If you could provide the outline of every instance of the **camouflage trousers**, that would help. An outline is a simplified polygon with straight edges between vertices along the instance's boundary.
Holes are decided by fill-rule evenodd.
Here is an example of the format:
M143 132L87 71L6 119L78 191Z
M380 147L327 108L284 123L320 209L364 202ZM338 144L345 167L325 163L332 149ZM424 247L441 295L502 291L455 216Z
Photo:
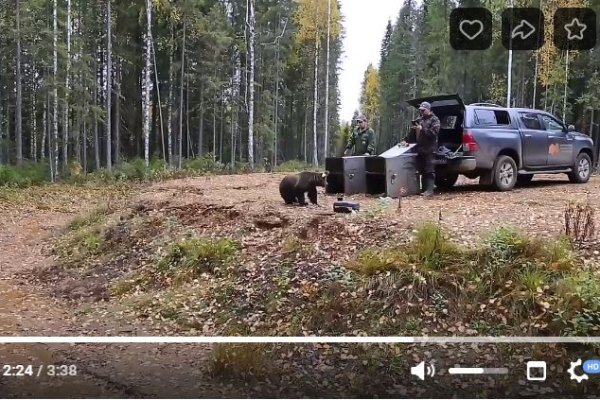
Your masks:
M417 158L417 164L418 172L422 175L434 174L435 168L434 161L435 157L433 153L418 153Z

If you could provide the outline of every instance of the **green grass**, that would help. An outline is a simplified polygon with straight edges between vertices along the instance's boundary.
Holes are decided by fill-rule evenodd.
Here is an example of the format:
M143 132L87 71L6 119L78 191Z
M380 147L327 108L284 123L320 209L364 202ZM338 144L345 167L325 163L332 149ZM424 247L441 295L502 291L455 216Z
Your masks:
M367 275L371 275L383 272L404 270L415 266L418 270L431 271L438 271L450 268L463 267L471 252L462 248L451 242L444 234L439 226L431 223L426 223L418 229L416 236L412 242L407 245L387 248L369 248L360 252L357 257L346 265L351 270Z
M303 248L303 244L301 240L296 236L292 235L288 235L284 240L282 244L282 251L285 253L291 253L293 254L301 252Z
M404 251L405 250L394 248L367 248L359 253L356 258L347 263L346 267L351 270L367 276L390 271L396 271L410 267L411 256Z
M237 163L233 167L227 166L220 162L215 161L212 154L206 154L198 157L183 160L182 170L166 165L162 159L153 156L147 167L144 159L136 158L127 161L123 161L113 166L111 171L104 167L84 173L80 163L75 160L70 160L66 174L62 174L62 166L59 167L58 181L78 185L87 183L146 182L162 181L167 179L208 174L217 174L249 172L248 163ZM22 166L10 165L0 165L0 187L7 187L22 188L41 185L51 181L49 161L45 160L36 163L26 161ZM303 165L292 162L285 169L296 170L304 170Z
M276 172L291 172L308 171L312 171L314 168L314 166L299 160L289 160L277 165L275 169Z
M56 244L55 249L61 259L70 264L74 264L93 256L101 253L104 241L103 240L101 228L98 226L93 226L89 227L84 227L70 233Z
M21 188L35 185L39 185L50 181L50 176L49 163L45 162L25 162L22 166L4 165L0 165L0 186L15 187Z
M110 213L109 207L104 206L96 209L84 215L79 216L73 219L69 225L69 230L78 230L78 229L90 226L95 225L103 221Z
M508 324L517 331L522 323L529 321L533 329L549 329L555 334L571 331L592 333L594 323L600 321L600 279L591 273L583 272L581 263L568 240L562 237L555 239L543 239L532 237L511 228L499 228L486 235L478 248L473 250L463 248L451 242L435 224L426 224L420 227L412 241L405 245L382 248L368 248L359 252L346 264L346 268L368 278L362 284L363 289L376 299L388 302L412 302L428 298L427 302L435 313L448 307L460 313L468 305L486 304L494 298L494 307L501 307L507 311ZM490 318L489 326L499 323L491 312L480 317L476 320L481 330L485 330L486 318ZM444 304L437 304L436 298L427 293L444 294ZM548 326L550 316L561 323ZM560 315L553 314L550 310L561 310ZM535 321L541 315L543 320Z
M213 349L211 360L211 372L213 376L240 378L265 378L274 373L272 360L269 356L269 351L265 345L255 344L216 344Z
M174 278L180 283L189 281L198 277L203 273L212 273L218 268L226 266L229 260L235 255L239 248L238 242L227 238L217 239L195 238L188 238L172 244L168 247L166 254L158 261L157 268L158 272Z

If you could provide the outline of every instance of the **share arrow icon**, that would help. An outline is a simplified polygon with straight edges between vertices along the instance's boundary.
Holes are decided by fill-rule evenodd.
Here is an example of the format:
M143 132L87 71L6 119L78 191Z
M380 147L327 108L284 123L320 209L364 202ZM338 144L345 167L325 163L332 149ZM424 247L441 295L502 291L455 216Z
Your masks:
M525 40L536 32L536 28L530 23L526 20L522 19L518 25L513 29L511 35L512 39L516 39L520 36L520 40Z

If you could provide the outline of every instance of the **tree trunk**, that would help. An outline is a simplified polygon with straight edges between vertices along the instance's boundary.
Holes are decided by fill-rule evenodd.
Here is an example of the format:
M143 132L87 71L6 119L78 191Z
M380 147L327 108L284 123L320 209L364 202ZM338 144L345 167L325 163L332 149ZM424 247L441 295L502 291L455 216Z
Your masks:
M63 122L63 146L62 150L63 156L63 172L66 173L68 166L68 148L70 128L69 125L69 119L70 109L69 105L70 83L71 55L71 0L67 0L67 56L66 65L65 98Z
M329 79L330 57L330 36L331 14L331 0L328 0L327 25L327 34L326 63L325 86L325 105L324 128L324 146L323 161L328 155L329 133L329 120L328 122L329 114Z
M74 128L75 136L75 150L76 160L83 169L82 163L81 152L81 141L82 119L82 111L77 111L74 115L74 121L73 121L75 129Z
M276 65L275 63L276 71L275 88L274 111L274 128L273 151L272 161L271 163L274 169L277 165L278 151L278 111L279 101L278 97L279 93L279 41L277 41L276 56Z
M119 165L121 161L121 132L120 128L121 122L121 109L120 105L121 93L121 66L122 60L118 60L116 64L116 72L115 76L117 89L115 101L115 127L114 125L115 133L115 161L116 165Z
M3 116L2 91L3 86L2 81L2 74L0 70L0 165L4 164L3 163L3 150L4 140L3 138L5 134L4 130L4 126L3 122L4 120ZM2 37L0 34L0 46L2 46ZM6 132L6 136L8 139L8 132Z
M535 50L535 59L534 76L533 95L532 104L532 108L535 109L537 104L536 100L537 94L537 79L538 75L539 59L539 50ZM542 10L543 8L543 2L544 1L540 0L539 5L539 9ZM539 41L539 31L538 33L538 43ZM543 23L542 19L538 22Z
M20 34L21 36L20 27L20 0L16 0L16 74L16 157L17 165L21 165L23 161L22 128L22 90L21 67L21 45Z
M318 33L315 43L314 83L313 111L313 158L312 162L316 167L318 164L318 155L317 148L318 150L317 137L317 121L318 99L318 65L319 43Z
M223 154L223 132L225 123L224 122L224 109L225 105L223 101L221 103L220 128L220 132L219 149L219 162L222 163L223 161L222 152ZM222 97L224 98L224 93L222 93Z
M88 171L87 152L87 123L85 119L84 119L83 123L82 136L82 157L83 170L86 175Z
M106 162L108 171L112 172L112 95L112 23L111 0L107 0L107 53L106 76L107 81L106 88Z
M205 81L201 80L200 87L200 101L199 120L198 143L198 156L201 156L203 153L203 131L204 125L203 127L204 121L204 82Z
M152 41L152 50L154 70L155 82L157 92L158 108L159 112L160 128L160 146L162 150L163 161L167 166L167 156L165 150L164 124L162 113L162 104L160 90L159 74L158 73L155 47L153 39Z
M173 109L172 111L173 99L173 77L174 73L173 70L174 46L174 42L173 27L171 22L170 28L171 34L171 44L169 54L169 84L168 105L167 110L168 114L167 119L167 135L169 159L169 166L172 167L174 166L173 159L174 154L172 140L173 136L172 123L172 117Z
M236 110L232 108L231 115L230 138L230 163L232 170L235 166L235 158L236 144L235 125L237 114Z
M181 169L182 167L182 157L183 135L183 117L184 95L184 85L185 63L185 54L186 32L186 24L184 20L183 27L183 33L181 55L181 68L180 91L180 96L179 119L179 137L178 160L178 168Z
M98 128L98 118L97 114L98 96L98 78L97 62L95 57L94 60L94 69L96 76L94 88L94 110L93 114L94 136L94 144L95 166L96 170L99 170L101 166L100 161L99 135Z
M40 159L43 160L46 158L46 141L48 129L48 105L49 99L48 92L46 92L46 98L44 102L43 110L42 129L42 136L40 146Z
M32 142L30 151L32 160L37 163L37 114L36 93L36 89L34 85L32 92L32 104L31 113L32 125L31 130L32 128L31 136ZM35 65L33 69L35 72Z
M304 164L308 163L307 146L308 139L307 138L307 133L308 117L308 113L305 112L303 136L303 146Z
M54 175L52 178L53 183L55 181L58 175L58 154L59 150L58 137L58 87L57 83L58 67L58 48L57 50L58 42L58 29L57 0L54 0L53 19L53 84L53 127L54 153L53 157L54 169Z
M232 68L231 83L232 91L231 96L232 100L231 104L231 108L230 139L230 165L233 170L235 163L235 131L234 127L235 117L235 99L237 95L236 90L236 66L235 57L236 59L235 48L232 57Z
M212 154L213 162L216 161L216 115L218 104L216 99L213 104L213 139Z
M563 122L565 122L566 115L567 95L568 87L569 65L569 51L567 48L566 52L565 61L565 76L564 89L562 117Z
M252 171L254 168L254 100L255 56L254 46L255 36L255 19L254 0L248 0L249 12L249 18L247 22L249 30L249 48L250 70L248 86L249 90L248 119L248 159L249 167Z
M145 41L145 60L144 73L143 96L144 101L143 108L143 126L144 148L144 155L146 166L149 166L150 158L150 126L151 112L150 95L152 83L151 82L151 58L152 34L152 4L151 0L146 0L146 21L147 27Z
M186 135L187 141L186 139L187 147L187 157L189 160L190 156L190 151L193 155L193 142L191 138L190 132L189 103L190 105L189 98L189 76L186 76Z
M274 126L273 158L272 163L274 169L277 165L278 153L279 146L278 145L279 140L278 135L278 126L279 92L279 84L280 52L279 54L280 48L279 39L284 36L287 25L287 19L281 33L277 38L276 51L276 72L275 87Z

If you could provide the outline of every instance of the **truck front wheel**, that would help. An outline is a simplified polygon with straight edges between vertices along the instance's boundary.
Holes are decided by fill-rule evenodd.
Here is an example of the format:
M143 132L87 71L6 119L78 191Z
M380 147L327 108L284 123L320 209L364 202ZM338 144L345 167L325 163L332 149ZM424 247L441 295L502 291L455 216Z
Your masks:
M515 186L518 174L516 163L510 156L502 155L497 158L492 171L492 184L493 188L499 191L509 191Z
M578 155L574 166L573 167L573 171L568 174L570 182L575 183L586 183L590 179L592 168L592 164L591 159L588 154L582 152Z

